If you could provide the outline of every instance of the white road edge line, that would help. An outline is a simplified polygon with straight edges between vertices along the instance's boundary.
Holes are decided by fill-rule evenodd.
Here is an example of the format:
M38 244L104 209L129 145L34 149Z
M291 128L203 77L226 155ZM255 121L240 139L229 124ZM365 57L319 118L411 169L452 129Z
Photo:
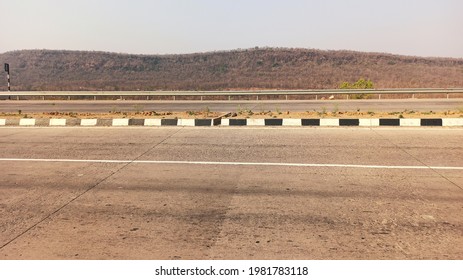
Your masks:
M382 169L426 169L449 170L463 170L463 167L435 166L411 166L365 165L343 164L327 164L305 163L283 163L261 162L223 162L201 161L166 161L144 160L113 160L69 159L38 159L16 158L0 158L0 161L34 162L57 162L80 163L125 163L148 164L179 164L202 165L226 165L261 166L270 166L293 167L326 167L349 168Z

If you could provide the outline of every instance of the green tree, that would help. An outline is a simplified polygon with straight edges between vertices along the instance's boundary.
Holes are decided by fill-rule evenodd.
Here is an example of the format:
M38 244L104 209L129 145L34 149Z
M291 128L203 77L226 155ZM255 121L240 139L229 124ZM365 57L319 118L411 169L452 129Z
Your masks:
M374 85L372 81L368 79L369 80L366 80L362 78L359 79L359 80L354 83L353 84L345 81L340 84L339 88L342 89L373 89L374 87Z
M353 88L356 89L373 89L374 87L373 82L370 80L366 80L362 78L353 84Z
M339 87L341 89L350 89L352 88L352 84L348 82L345 81L341 83Z
M359 79L359 80L352 84L348 82L342 82L339 87L341 89L373 89L374 85L372 81L370 80L366 80L362 78ZM350 95L349 94L350 98L357 99L367 99L371 96L370 95L362 92L355 94Z

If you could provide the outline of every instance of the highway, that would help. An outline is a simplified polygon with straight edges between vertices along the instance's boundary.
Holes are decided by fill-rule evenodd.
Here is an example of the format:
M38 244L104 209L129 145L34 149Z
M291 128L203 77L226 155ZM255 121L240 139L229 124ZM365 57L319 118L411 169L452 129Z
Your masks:
M435 128L233 128L225 127L203 128L112 128L35 128L1 127L0 132L0 253L0 259L463 259L463 227L463 129Z
M196 101L127 101L120 100L114 101L22 101L4 100L0 101L0 112L12 112L17 113L20 109L22 113L45 112L75 112L104 113L116 111L128 112L143 111L169 111L176 112L209 110L216 112L235 112L241 110L251 110L256 112L265 111L276 111L276 110L297 112L312 111L322 111L324 107L328 111L336 109L340 111L352 111L399 112L406 110L420 111L425 112L432 111L463 110L463 99L459 98L453 99L416 99L372 100L330 100L308 101Z

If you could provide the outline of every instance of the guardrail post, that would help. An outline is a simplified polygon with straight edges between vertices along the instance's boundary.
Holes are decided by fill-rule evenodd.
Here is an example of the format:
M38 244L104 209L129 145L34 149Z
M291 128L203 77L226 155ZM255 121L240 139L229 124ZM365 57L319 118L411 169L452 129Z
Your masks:
M42 96L42 100L44 101L45 100L45 96Z
M381 99L381 94L378 94L378 98Z
M203 101L203 96L201 96L200 100Z
M318 95L315 95L316 99L317 101L318 99Z
M259 100L259 96L257 94L257 100L256 98L257 102Z
M413 92L412 97L413 100L415 98L415 94Z
M347 99L348 101L349 99L349 94L346 95Z
M174 102L176 99L175 98L175 94L173 97Z
M68 99L69 100L71 100L71 96L69 94Z
M228 98L229 102L231 99L231 95L229 95Z
M449 93L447 91L446 95L446 99L449 99Z
M286 95L286 100L288 100L288 95Z

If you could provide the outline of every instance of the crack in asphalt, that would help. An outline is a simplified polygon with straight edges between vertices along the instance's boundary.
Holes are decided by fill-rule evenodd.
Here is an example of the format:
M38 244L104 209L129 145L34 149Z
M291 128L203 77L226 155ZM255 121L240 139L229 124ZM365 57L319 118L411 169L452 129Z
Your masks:
M428 168L438 175L440 177L447 181L452 185L456 186L459 189L463 191L463 187L454 182L442 174L438 172L438 171L419 159L420 158L418 158L411 154L402 147L398 145L393 142L388 138L381 134L375 129L371 128L372 131L393 145L401 151L403 152L412 158Z
M239 192L240 184L242 176L242 172L238 171L235 178L236 178L235 184L229 193L230 197L227 204L217 222L217 226L216 231L211 239L212 241L208 250L207 251L207 255L215 255L214 250L217 245L218 241L219 243L223 237L222 235L224 231L224 227L227 220L229 220L229 212L232 210L233 202Z
M28 232L62 210L73 202L81 197L98 186L129 165L157 147L175 135L183 129L183 127L181 127L173 133L169 135L161 141L153 146L149 148L144 152L129 162L124 164L119 168L112 172L107 176L102 179L95 184L85 190L55 210L50 213L40 220L32 225L10 240L0 246L0 250L1 250Z

